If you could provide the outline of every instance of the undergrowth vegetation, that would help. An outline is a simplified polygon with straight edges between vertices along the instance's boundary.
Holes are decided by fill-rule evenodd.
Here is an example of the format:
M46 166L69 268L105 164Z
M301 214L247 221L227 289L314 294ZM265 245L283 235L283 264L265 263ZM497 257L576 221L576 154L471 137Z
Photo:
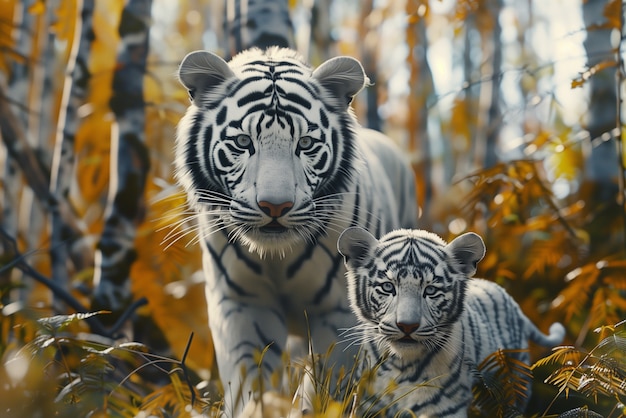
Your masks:
M32 311L27 319L23 312L2 316L2 366L0 370L0 404L3 416L18 417L178 417L221 417L221 392L216 383L199 379L185 363L185 355L179 360L151 353L150 348L138 342L119 342L88 332L83 323L85 319L106 313L96 313L36 318ZM486 358L479 366L470 417L554 416L570 411L568 416L580 417L587 416L619 417L626 413L626 320L613 326L604 326L594 330L595 344L589 349L572 346L560 346L530 366L520 362L508 351L499 351ZM274 373L274 388L258 386L256 393L229 395L252 399L245 410L244 416L273 417L324 417L385 416L384 393L373 393L370 388L376 371L365 372L359 380L353 379L360 360L358 356L352 369L341 372L346 383L343 391L330 388L331 368L324 366L324 356L316 356L308 361L321 367L307 367L307 362L285 359L284 373ZM315 387L312 412L303 416L297 394L305 375L314 377ZM532 415L524 415L513 407L525 398L527 386L533 384L533 397L527 400ZM260 366L263 360L262 351L257 358ZM390 381L389 392L396 388ZM186 347L194 342L191 335Z

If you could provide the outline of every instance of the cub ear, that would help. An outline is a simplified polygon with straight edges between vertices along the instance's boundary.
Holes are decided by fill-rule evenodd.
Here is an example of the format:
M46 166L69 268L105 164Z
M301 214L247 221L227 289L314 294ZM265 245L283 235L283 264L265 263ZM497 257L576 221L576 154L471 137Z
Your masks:
M337 247L339 252L344 258L345 264L355 267L362 265L371 256L374 249L378 243L378 241L374 236L364 229L359 227L352 227L343 231L338 240Z
M197 104L198 99L207 91L221 84L226 80L235 76L233 72L226 62L220 57L210 52L201 50L189 53L185 56L180 65L178 71L178 77L180 81L188 91L193 102Z
M340 56L328 60L321 64L311 75L338 100L348 106L351 102L353 98L369 81L360 62L352 57Z
M469 277L475 274L478 262L485 256L485 244L480 236L472 232L468 232L456 238L445 247L446 252L456 267Z

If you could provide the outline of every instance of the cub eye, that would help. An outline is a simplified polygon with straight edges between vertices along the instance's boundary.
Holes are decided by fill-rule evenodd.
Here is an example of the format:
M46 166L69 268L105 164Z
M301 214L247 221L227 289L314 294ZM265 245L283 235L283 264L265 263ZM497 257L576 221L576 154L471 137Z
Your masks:
M383 282L380 286L384 293L393 293L395 290L395 288L393 284L389 282Z
M235 142L238 147L246 149L249 148L252 142L250 137L249 136L244 134L240 134L235 138Z
M304 136L299 139L298 144L298 148L301 150L306 150L310 149L313 145L314 141L312 137L306 136Z
M428 285L424 290L424 296L432 296L436 293L438 289L434 286Z

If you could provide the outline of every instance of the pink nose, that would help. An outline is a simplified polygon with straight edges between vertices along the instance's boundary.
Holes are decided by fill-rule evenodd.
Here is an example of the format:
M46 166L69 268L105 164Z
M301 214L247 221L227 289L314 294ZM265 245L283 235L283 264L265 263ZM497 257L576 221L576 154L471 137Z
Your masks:
M267 201L261 201L257 203L259 207L264 213L273 218L277 218L287 213L293 206L293 202L284 202L279 204L275 204Z
M397 323L398 328L406 334L408 335L419 328L419 324L415 323L411 324L399 323Z

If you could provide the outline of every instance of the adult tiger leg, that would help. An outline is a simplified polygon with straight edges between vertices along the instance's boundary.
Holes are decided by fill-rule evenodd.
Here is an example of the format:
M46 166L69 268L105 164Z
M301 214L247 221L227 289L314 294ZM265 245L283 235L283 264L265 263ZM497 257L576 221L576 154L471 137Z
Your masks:
M225 275L220 273L213 274L215 269L205 267L207 283L206 289L209 323L214 343L216 360L224 392L224 411L227 416L238 416L252 397L261 396L259 392L277 388L270 387L271 374L282 366L282 355L287 339L287 329L284 317L276 302L266 299L258 300L252 295L236 296L224 291Z
M346 329L353 327L356 323L355 318L346 309L339 309L325 314L309 315L308 320L309 330L311 337L310 347L315 354L309 354L309 369L304 381L302 391L304 409L309 411L315 408L315 399L327 399L328 395L333 399L341 401L345 395L345 391L348 384L347 378L353 375L358 347L342 341L339 335Z

